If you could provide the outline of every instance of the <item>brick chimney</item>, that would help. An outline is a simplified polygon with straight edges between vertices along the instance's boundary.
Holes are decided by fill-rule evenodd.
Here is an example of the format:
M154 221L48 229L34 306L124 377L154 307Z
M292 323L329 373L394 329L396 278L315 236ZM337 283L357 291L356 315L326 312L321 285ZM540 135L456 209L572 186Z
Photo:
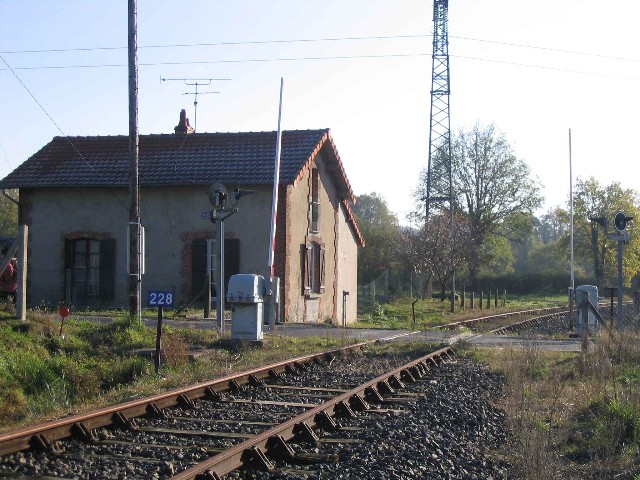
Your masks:
M176 135L184 135L193 133L194 129L189 125L189 120L186 116L186 112L183 108L180 113L180 118L179 123L174 129Z

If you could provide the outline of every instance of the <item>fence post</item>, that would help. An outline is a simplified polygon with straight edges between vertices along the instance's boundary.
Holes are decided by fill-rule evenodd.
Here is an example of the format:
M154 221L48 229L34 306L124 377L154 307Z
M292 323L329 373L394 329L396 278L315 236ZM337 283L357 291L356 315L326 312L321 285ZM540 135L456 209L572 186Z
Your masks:
M487 298L487 309L490 309L491 307L491 295L492 295L490 290L489 290Z
M464 312L465 308L465 301L466 291L465 287L463 287L461 297L461 308Z
M471 309L472 311L475 307L475 293L473 290L471 293Z
M479 303L479 307L481 311L483 309L484 299L484 295L482 290L480 293Z
M502 305L502 307L505 307L506 305L506 288L503 292Z
M375 289L376 285L375 286L375 281L374 279L371 283L371 291L372 309L372 313L375 312L376 297L376 293Z
M497 309L498 305L498 291L496 288L494 296L494 305Z

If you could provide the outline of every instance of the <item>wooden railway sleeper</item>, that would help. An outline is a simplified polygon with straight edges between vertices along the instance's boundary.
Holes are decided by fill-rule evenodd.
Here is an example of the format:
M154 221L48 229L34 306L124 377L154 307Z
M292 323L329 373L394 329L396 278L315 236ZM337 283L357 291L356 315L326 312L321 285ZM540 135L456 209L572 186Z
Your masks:
M204 391L205 395L205 398L209 400L218 402L222 400L222 398L219 392L210 387L206 387Z
M400 379L405 382L410 383L415 383L416 379L411 372L407 369L403 369L400 373Z
M336 403L334 407L334 411L336 416L344 418L352 418L356 416L355 412L351 408L348 404L343 401L339 401L341 402Z
M355 411L364 411L369 409L370 408L366 401L365 401L360 395L357 394L353 395L349 398L349 406Z
M405 384L394 374L389 377L388 381L390 385L394 388L396 388L400 389L405 388Z
M134 419L128 418L123 412L117 412L112 415L111 419L113 424L118 428L133 431L137 430L137 425Z
M157 404L152 402L146 405L145 409L148 415L158 418L164 418L164 414L161 409L157 406Z
M322 411L314 416L314 421L317 427L322 431L333 431L337 430L340 426L335 421L326 411Z
M389 384L388 380L385 380L378 382L377 387L378 390L381 395L391 395L396 393L394 388Z
M228 386L229 390L234 393L238 393L238 392L242 391L242 388L238 382L234 379L233 379L229 381Z
M265 385L265 381L256 377L254 374L250 374L248 378L248 381L249 385L256 387L257 386L263 386Z
M285 367L285 373L289 375L295 375L298 373L294 367L290 364L287 364Z
M425 377L429 374L429 369L427 365L425 363L421 362L416 365L416 367L420 373L421 377L420 376L421 379Z
M319 438L317 435L306 422L301 422L294 425L292 432L297 439L311 443L315 445L319 442Z
M423 375L419 368L418 369L418 365L416 365L411 367L410 367L406 370L417 380L422 379Z
M282 459L289 462L293 462L295 458L295 452L292 447L288 444L282 435L275 435L270 437L267 441L265 446L266 454L271 457Z
M94 434L83 422L77 422L72 424L70 428L70 432L73 437L89 443L94 443L98 441L98 438Z
M268 457L280 459L290 464L306 465L313 464L339 461L339 456L331 454L307 453L300 453L295 451L282 435L274 435L267 440L265 447L265 452Z
M283 380L284 376L280 373L272 369L270 369L268 373L269 378L273 379L274 380Z
M242 454L241 459L242 462L245 467L251 468L262 471L271 471L275 469L275 465L269 460L265 454L260 448L256 446L252 446L244 451Z
M184 394L180 394L177 398L178 403L182 408L191 409L195 408L195 403Z
M58 455L62 453L62 452L54 447L53 443L48 440L44 434L40 433L32 436L29 441L30 446L35 450L48 453L52 455Z
M215 472L211 470L209 470L201 474L199 474L195 476L195 480L222 480L222 478Z
M295 368L302 372L307 371L307 366L302 362L294 362L294 364Z
M365 400L369 401L370 402L381 403L385 400L384 399L376 387L367 387L365 390Z

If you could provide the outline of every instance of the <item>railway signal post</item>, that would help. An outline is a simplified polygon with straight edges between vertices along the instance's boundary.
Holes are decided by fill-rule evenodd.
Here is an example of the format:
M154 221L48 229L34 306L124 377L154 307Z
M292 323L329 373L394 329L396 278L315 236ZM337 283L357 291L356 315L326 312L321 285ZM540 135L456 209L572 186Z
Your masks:
M617 232L617 233L609 235L609 238L617 241L618 246L617 250L618 264L617 314L617 329L621 331L623 324L623 311L622 304L624 291L623 288L623 250L624 244L629 244L629 234L626 230L627 225L634 217L628 217L622 212L617 212L614 218L614 226Z

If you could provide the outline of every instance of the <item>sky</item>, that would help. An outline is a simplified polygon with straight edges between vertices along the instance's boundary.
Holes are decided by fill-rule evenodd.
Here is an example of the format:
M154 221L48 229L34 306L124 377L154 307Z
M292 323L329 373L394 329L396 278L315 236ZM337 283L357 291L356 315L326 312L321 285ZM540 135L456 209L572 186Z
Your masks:
M183 108L198 132L276 131L280 78L284 81L282 129L329 128L355 194L379 193L401 220L415 207L412 193L428 160L433 14L433 1L401 0L193 0L189 2L137 0L140 134L172 133ZM450 118L452 130L493 123L506 136L517 157L526 162L541 184L545 203L538 214L569 199L569 129L574 180L593 176L606 185L618 180L623 187L638 189L640 150L637 145L640 105L640 1L622 0L613 3L591 0L450 0L449 9ZM21 164L55 136L128 135L127 2L123 0L0 0L0 179ZM194 100L195 82L200 83L196 118Z

